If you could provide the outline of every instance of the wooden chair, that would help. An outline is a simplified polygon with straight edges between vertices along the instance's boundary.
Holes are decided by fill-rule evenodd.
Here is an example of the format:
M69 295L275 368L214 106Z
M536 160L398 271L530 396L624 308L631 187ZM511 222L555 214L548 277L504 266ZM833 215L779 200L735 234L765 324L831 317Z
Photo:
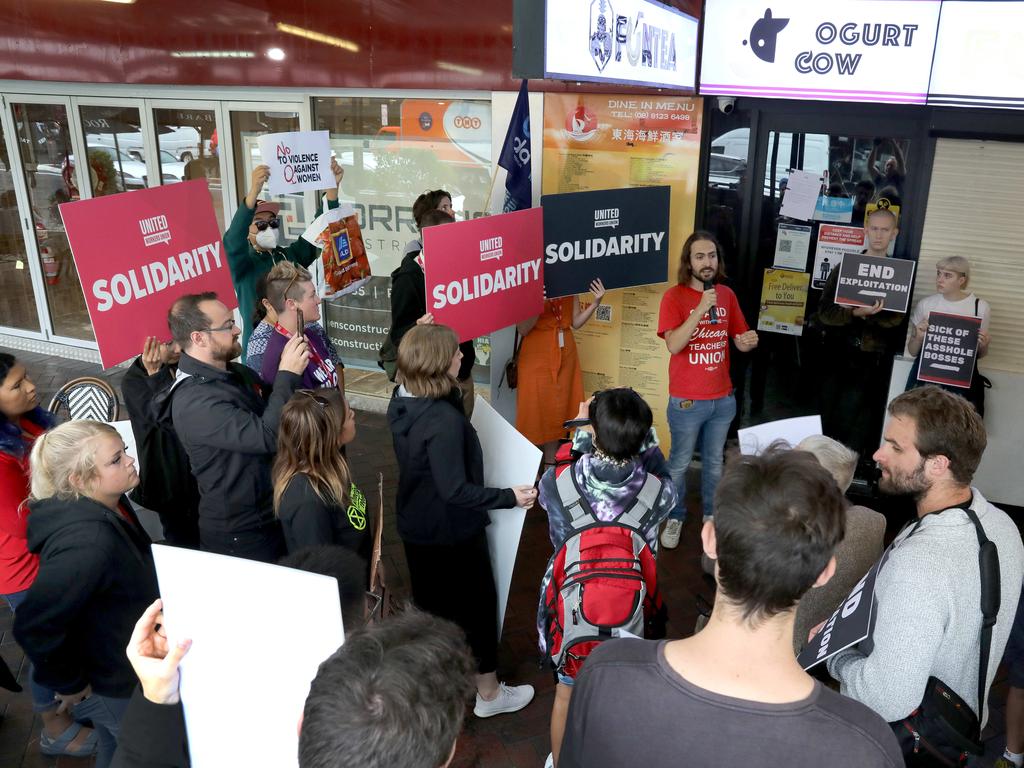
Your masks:
M95 377L80 377L70 381L61 387L50 402L49 410L57 416L59 421L68 421L88 419L104 422L113 422L119 419L119 405L116 393L106 381Z

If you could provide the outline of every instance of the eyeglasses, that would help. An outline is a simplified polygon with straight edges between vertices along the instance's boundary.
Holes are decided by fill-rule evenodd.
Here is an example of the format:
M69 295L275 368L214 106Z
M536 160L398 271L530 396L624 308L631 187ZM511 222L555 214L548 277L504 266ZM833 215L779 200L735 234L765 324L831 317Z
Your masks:
M298 390L296 393L307 397L326 410L330 405L327 399L321 396L316 394L311 390Z
M229 320L226 324L220 327L207 329L203 329L203 332L214 333L214 332L231 331L236 327L233 320Z
M258 231L264 231L269 227L273 229L278 229L280 225L280 220L277 216L272 218L254 221L254 224Z

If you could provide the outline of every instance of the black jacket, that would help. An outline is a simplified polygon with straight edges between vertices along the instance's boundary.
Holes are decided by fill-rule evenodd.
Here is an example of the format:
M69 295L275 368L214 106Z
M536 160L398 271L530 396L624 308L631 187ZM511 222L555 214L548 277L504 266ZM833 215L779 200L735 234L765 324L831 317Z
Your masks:
M399 468L399 483L396 503L398 530L403 540L415 544L449 545L466 540L484 529L488 523L487 510L516 507L516 499L513 490L484 487L482 450L476 433L463 411L459 392L454 389L446 399L417 398L400 396L396 387L387 412Z
M354 551L365 561L369 561L371 553L370 524L365 496L352 484L350 492L352 497L346 510L339 505L325 501L318 496L306 474L300 473L293 476L282 494L278 510L288 551L292 553L304 548L326 545L339 545Z
M392 272L391 310L392 316L392 325L389 333L396 350L406 332L415 325L417 320L427 312L425 280L424 273L416 261L419 250L407 252L398 268ZM457 379L463 381L470 377L475 360L475 351L472 339L459 345L463 357Z
M250 369L232 362L225 371L205 364L183 353L179 362L176 382L164 404L171 409L175 430L187 453L200 490L199 523L201 529L213 532L236 532L254 529L274 521L271 473L271 464L277 449L277 432L281 410L301 383L301 377L285 370L278 373L271 393Z
M100 695L128 698L137 682L124 651L138 618L159 594L149 539L132 512L126 496L121 503L130 521L95 501L83 497L72 501L53 498L29 502L28 547L40 557L39 573L15 616L14 635L35 666L35 679L41 684L63 694L78 692L88 684Z
M178 545L198 546L198 518L199 494L198 486L190 468L187 454L175 432L170 418L160 419L159 397L169 391L174 381L174 369L165 365L155 374L149 375L139 356L127 370L122 383L122 392L136 441L139 463L140 482L130 495L137 504L159 513L167 542Z
M116 752L110 768L186 768L191 765L182 704L178 703L173 705L157 704L146 699L140 688L136 688L121 721Z

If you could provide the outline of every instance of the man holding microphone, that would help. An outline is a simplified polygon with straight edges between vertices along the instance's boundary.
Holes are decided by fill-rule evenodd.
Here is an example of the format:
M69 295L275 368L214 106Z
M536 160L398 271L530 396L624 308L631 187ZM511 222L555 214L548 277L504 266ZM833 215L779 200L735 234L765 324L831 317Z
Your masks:
M669 549L677 547L685 514L685 476L699 438L701 442L702 481L701 488L704 521L712 517L715 491L722 472L725 443L729 427L736 414L736 404L730 377L729 338L742 353L757 347L758 336L746 323L734 292L720 281L726 277L720 247L713 234L696 230L683 244L677 284L665 293L660 306L658 336L663 338L670 353L668 422L671 435L671 451L668 461L669 473L677 491L677 506L670 514L661 537L662 547Z

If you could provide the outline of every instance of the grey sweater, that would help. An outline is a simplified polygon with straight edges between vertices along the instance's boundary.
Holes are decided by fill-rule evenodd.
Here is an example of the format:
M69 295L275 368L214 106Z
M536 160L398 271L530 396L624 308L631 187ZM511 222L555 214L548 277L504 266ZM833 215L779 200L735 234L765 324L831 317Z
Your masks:
M952 509L926 516L910 538L910 526L896 538L890 556L879 572L875 591L877 619L872 637L873 649L867 657L857 648L842 652L828 661L829 673L841 683L841 693L867 705L890 723L902 719L920 704L929 676L935 676L947 684L977 712L977 687L981 625L978 544L974 526L964 512ZM990 658L987 671L986 696L1008 640L1024 576L1024 548L1018 530L1006 513L986 501L977 489L973 489L974 498L971 508L976 512L988 538L998 546L1001 580L1001 601L997 622L993 629ZM987 710L980 719L983 727L987 719Z

